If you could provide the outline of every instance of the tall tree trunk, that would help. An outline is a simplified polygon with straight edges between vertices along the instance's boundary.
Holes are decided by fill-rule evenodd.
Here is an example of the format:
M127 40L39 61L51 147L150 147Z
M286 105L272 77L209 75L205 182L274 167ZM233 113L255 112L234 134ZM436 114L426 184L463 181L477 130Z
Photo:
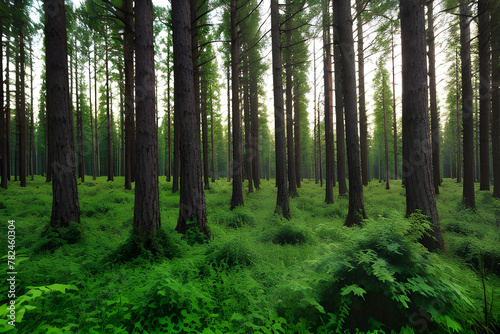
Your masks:
M34 68L33 59L33 55L32 38L29 39L30 43L29 47L30 53L30 151L29 155L30 159L30 170L29 172L31 176L31 180L34 180L35 156L35 148L34 125L34 81L33 66Z
M98 126L98 108L97 87L97 50L95 50L94 53L94 65L95 63L94 72L95 70L94 77L94 87L95 99L96 99L94 115L96 116L94 118L95 122L95 134L96 150L95 155L96 153L96 172L97 176L100 176L100 156L99 147Z
M432 163L435 194L439 194L439 187L441 183L440 162L440 136L439 117L437 107L436 75L435 60L435 49L434 26L434 18L433 11L434 1L432 0L427 3L428 12L427 10L428 18L428 28L427 32L429 51L428 50L429 68L428 72L429 76L429 89L430 103L431 125L432 153Z
M460 41L461 47L460 52L462 68L462 108L463 130L463 160L464 166L463 199L466 206L475 210L474 172L474 132L473 101L472 79L471 68L470 45L470 22L468 16L468 7L465 0L460 0Z
M363 186L362 182L357 125L356 87L355 72L354 47L352 24L351 9L349 0L337 0L337 10L334 9L334 15L339 15L335 18L338 23L339 43L342 72L343 84L342 88L344 100L345 114L346 144L349 179L349 209L344 226L351 226L361 223L362 219L366 218L363 197Z
M364 64L364 47L363 24L362 13L364 5L364 0L356 0L357 24L357 28L358 38L357 42L358 50L357 57L358 55L358 73L359 79L358 83L359 95L359 133L361 161L362 183L364 185L368 185L369 180L368 169L368 146L367 139L368 135L365 99L365 86L364 81L365 77Z
M460 110L459 106L460 98L459 75L459 68L460 60L458 56L458 48L456 51L455 80L456 78L456 96L456 125L457 147L457 159L456 163L457 175L457 183L460 183L462 174L461 167L462 162L461 153L461 139L460 116Z
M113 150L113 143L112 139L113 127L113 122L111 109L110 96L111 93L110 88L110 82L109 61L109 57L108 32L106 26L105 47L105 58L106 80L106 100L107 120L108 138L107 142L108 170L108 177L107 181L114 181L114 173Z
M171 80L170 69L167 72L167 134L168 158L167 162L168 166L168 172L166 177L166 181L169 182L171 181L172 169L172 152L171 129L171 100L170 96L171 86ZM167 63L170 67L170 56L171 58L170 47L167 50L168 53L167 58Z
M84 148L83 125L83 112L80 107L79 88L79 83L78 74L79 70L78 57L76 45L76 38L75 40L75 81L76 103L77 124L78 138L78 161L80 178L82 183L86 182L85 181L85 159Z
M0 157L1 161L0 170L1 171L0 178L1 176L0 187L6 189L8 188L7 178L8 180L7 171L8 171L7 164L7 136L6 125L7 123L5 117L4 100L3 59L3 21L0 16Z
M320 183L320 187L324 186L323 185L323 169L322 158L321 139L321 128L320 115L319 100L316 109L317 107L318 115L318 121L317 119L318 125L318 142L319 162L319 171Z
M244 205L242 186L242 157L241 134L241 125L239 105L239 74L238 67L240 62L239 57L239 47L237 25L237 0L231 0L231 46L232 98L233 134L233 181L231 205L231 209L234 209L235 207Z
M387 127L387 111L385 97L385 82L382 82L382 98L384 117L384 139L385 161L385 169L386 189L390 189L389 180L389 152L388 148Z
M391 55L392 63L392 77L393 75L392 84L393 106L393 139L394 161L394 172L395 176L394 177L396 181L398 178L398 147L397 143L398 139L397 126L396 107L395 76L395 60L394 47L395 49L394 42L394 34L393 32L391 42L391 47L392 57Z
M283 99L282 70L280 27L280 18L278 0L271 0L271 25L272 47L272 56L274 104L275 130L276 173L276 182L278 190L277 195L277 199L275 213L282 214L286 219L290 219L289 204L289 195L287 187L287 180L285 142L285 123Z
M491 135L492 137L492 143L493 175L494 180L493 187L493 197L500 198L500 25L497 21L492 27L491 33L492 37L491 39L492 53L492 81L493 85L492 96ZM491 17L500 17L500 7L498 4L492 8Z
M252 162L253 158L251 144L252 146L251 123L250 115L251 113L250 98L249 65L249 61L248 57L245 57L244 64L244 70L243 97L244 100L243 105L244 113L245 135L245 164L248 182L248 192L253 194L253 183Z
M134 27L133 0L124 0L122 4L125 24L124 27L124 61L125 83L125 90L124 94L125 104L125 189L131 190L132 188L131 184L135 179L134 171L135 169L135 140L134 103Z
M26 115L25 86L25 39L22 31L23 27L22 28L23 23L21 23L19 27L19 53L18 68L16 72L16 119L18 119L19 129L18 136L19 140L18 144L19 150L18 158L19 164L20 187L26 187L26 132L27 128Z
M286 128L287 156L289 196L293 198L298 196L296 181L295 159L293 145L294 138L293 129L293 115L292 78L292 73L293 67L291 57L291 49L287 46L291 46L291 33L292 31L290 15L291 7L287 5L287 17L285 31L287 47L285 55L286 59L285 61L286 89L285 94L286 110Z
M10 97L10 44L7 39L6 48L6 74L5 78L6 86L6 102L5 100L6 106L5 105L6 113L6 134L7 140L6 139L7 170L7 180L10 181L12 173L12 163L11 140L11 120Z
M46 0L44 4L45 12L45 34L47 93L47 107L49 120L49 145L52 151L50 164L52 168L53 176L52 188L53 194L52 211L50 225L54 227L66 227L72 222L80 223L80 212L77 187L74 140L73 123L73 117L70 106L67 48L66 19L64 0L56 0L50 1Z
M480 166L480 190L490 191L490 161L489 156L490 152L489 141L490 117L491 108L490 101L491 70L490 63L490 37L491 33L490 24L490 0L479 0L478 4L479 24L478 28L479 32L479 74L480 80L479 84L480 114Z
M344 106L342 88L342 69L340 55L339 40L337 26L336 15L334 15L333 30L334 52L335 87L335 98L336 120L337 148L337 170L339 186L339 195L344 196L347 192L345 161L345 142L344 119ZM334 3L334 10L336 7Z
M316 67L316 55L315 40L313 40L313 76L314 84L313 82L314 90L314 103L313 101L314 109L314 134L313 138L314 146L314 168L315 184L318 184L319 180L318 170L317 145L318 138L317 135L317 99L317 94Z
M214 138L214 117L213 100L213 95L212 86L210 82L210 112L211 118L210 116L211 124L211 170L212 182L215 182L216 179L215 174L215 152L214 143L215 145Z
M405 181L407 213L408 216L419 209L423 214L428 216L433 230L432 235L423 237L420 241L430 251L439 249L445 251L445 246L441 234L439 220L436 206L432 172L427 96L427 75L425 29L424 0L400 0L400 6L402 49L403 93L402 97L403 121L403 147L409 160L403 159L403 165L407 172L404 176Z
M91 73L91 63L90 50L89 53L89 74L88 72L89 78L89 105L90 125L92 144L92 149L91 153L92 157L92 173L93 179L95 182L96 178L96 171L95 150L95 138L94 134L93 119L92 111L93 111L92 99L91 94L92 96ZM96 122L97 124L97 119Z
M334 204L333 194L334 166L333 125L332 88L332 68L331 45L331 36L330 32L331 24L329 8L329 1L323 1L323 30L324 58L324 105L325 109L324 114L325 134L326 182L325 202L328 204Z
M295 162L296 184L297 188L301 188L301 178L302 180L301 172L302 167L301 144L301 139L300 116L300 100L299 83L298 79L294 84L294 126Z
M136 178L133 232L140 236L146 249L151 248L154 235L161 227L159 203L158 174L158 147L155 104L155 81L153 27L153 6L151 0L136 0L136 55L137 59L136 74L136 122L137 126L136 141Z
M259 109L258 102L258 90L257 77L254 71L250 71L250 101L251 123L251 137L252 165L252 173L254 184L255 189L260 189L260 165L259 142L259 117L258 113Z
M172 189L172 193L176 193L179 189L180 165L180 141L181 131L179 123L179 115L180 111L176 108L174 103L174 141L173 172L172 179L173 177ZM174 97L175 95L175 78L174 79ZM174 75L175 76L175 72Z
M208 144L208 127L207 104L207 93L208 85L206 79L202 77L201 84L201 108L202 128L202 132L203 166L204 186L204 190L210 190L209 173L209 167Z
M200 146L200 135L195 104L195 96L193 70L191 36L191 20L189 3L183 0L173 0L172 4L174 59L174 88L175 112L178 116L180 131L180 136L181 178L179 217L176 230L181 233L186 233L188 226L187 221L196 221L198 230L208 236L209 234L206 223L205 199L202 181L201 151Z
M227 95L228 93L227 99L228 103L227 104L228 108L227 121L228 119L227 134L227 182L229 183L231 179L231 102L230 79L230 66L228 63L227 74Z

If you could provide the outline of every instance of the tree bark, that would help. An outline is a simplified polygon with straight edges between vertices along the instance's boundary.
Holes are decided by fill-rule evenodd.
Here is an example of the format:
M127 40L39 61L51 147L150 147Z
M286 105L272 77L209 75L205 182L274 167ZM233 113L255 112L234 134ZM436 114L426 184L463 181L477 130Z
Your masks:
M239 47L237 25L237 0L231 0L231 49L232 95L233 137L233 181L231 205L231 210L238 206L243 206L244 204L242 186L242 154L241 131L241 123L239 107L239 74L238 67L240 62L239 57Z
M231 179L231 101L230 80L230 66L228 63L227 74L227 99L228 103L227 104L228 108L227 121L228 119L227 132L227 182L229 183Z
M64 1L60 0L44 1L45 19L46 72L47 82L47 107L49 120L49 134L50 148L52 152L50 164L52 168L53 176L52 188L53 194L52 211L50 225L54 227L67 227L72 222L80 223L80 212L77 187L74 140L73 123L73 117L70 106L67 48L66 18Z
M479 79L480 119L479 123L480 129L480 158L479 162L480 168L480 190L490 191L490 153L489 140L490 118L491 107L490 102L491 95L490 92L491 78L490 55L490 35L491 35L489 10L490 4L490 0L479 0L478 4L479 24L478 28L479 32Z
M457 159L456 163L457 175L457 183L461 182L462 173L461 168L462 161L461 154L461 139L460 116L460 110L459 106L460 98L459 75L459 66L460 62L458 54L458 49L456 52L456 63L455 68L456 88L456 125L457 147Z
M105 46L105 58L106 80L106 102L107 124L108 134L107 138L108 140L107 144L108 168L108 177L107 181L114 181L114 173L113 150L112 134L113 132L113 124L111 108L110 95L111 94L110 87L109 58L108 31L106 26Z
M94 182L96 179L96 170L95 151L95 140L93 122L93 117L92 113L93 109L92 103L91 92L92 88L91 81L91 63L90 50L89 52L89 104L90 126L92 141L92 153L91 151L92 159L92 174Z
M346 138L346 144L349 179L349 209L344 226L351 226L361 223L362 219L366 219L363 197L363 186L362 181L359 148L359 142L357 124L356 88L355 71L354 47L350 1L348 0L337 0L336 18L338 25L340 55L342 70L343 85L342 90L344 99Z
M436 75L435 60L435 48L434 25L434 18L433 11L434 1L432 0L427 3L428 12L428 28L427 32L429 51L428 50L429 68L428 72L429 76L429 91L430 103L431 125L432 153L432 164L435 194L439 194L439 187L441 184L440 161L440 136L439 117L437 107Z
M125 85L124 99L125 101L125 189L132 190L132 185L131 184L135 179L134 171L135 167L135 139L134 102L134 27L133 0L124 0L122 4L125 24L124 25L124 63Z
M167 183L171 181L172 169L172 151L171 128L171 100L170 96L171 86L171 80L170 71L168 71L167 76L167 130L168 162L168 171L166 179ZM170 49L168 49L167 61L170 67Z
M285 126L283 98L282 71L281 44L280 29L280 18L278 0L271 0L271 25L272 47L272 59L274 94L275 139L276 165L276 182L278 190L277 195L277 199L275 213L282 214L286 219L290 219L289 204L289 195L287 187L285 140Z
M7 164L7 134L4 104L4 96L3 55L3 21L0 16L0 164L1 162L0 169L1 173L0 178L1 176L0 187L6 189L8 188L7 178L8 180L7 171L8 171Z
M248 192L253 194L253 173L252 169L253 165L252 162L253 158L252 149L251 119L250 92L250 82L249 77L250 73L248 61L249 62L248 56L244 58L244 68L243 97L244 101L243 103L244 113L245 135L245 163L246 171L248 182Z
M395 65L394 42L394 34L393 32L391 42L391 47L392 57L391 55L392 63L392 74L393 78L392 83L393 105L393 139L394 161L394 166L395 180L399 179L398 178L398 148L397 141L398 137L397 128L396 105L395 78Z
M424 0L400 0L400 7L402 46L403 93L402 97L403 109L403 148L406 153L404 156L409 158L403 160L406 195L407 217L418 209L428 217L432 227L432 235L424 237L419 241L429 250L438 250L446 251L441 234L439 220L436 205L432 174L432 167L427 98L427 75L425 29Z
M179 189L180 164L180 139L181 133L180 135L181 130L179 124L180 120L179 119L179 115L180 111L176 107L174 102L174 149L173 174L172 193L176 193ZM174 79L174 97L175 95L175 78ZM175 72L174 75L175 76Z
M339 186L339 195L344 196L347 192L345 161L345 142L344 119L344 106L342 90L342 69L340 55L339 40L337 26L336 15L334 15L333 28L334 53L335 87L335 98L336 120L337 148L337 171ZM334 11L337 10L335 0L334 2Z
M368 185L369 180L368 169L368 146L367 139L368 135L365 96L365 88L364 79L365 75L364 66L364 47L363 24L362 14L364 1L362 0L356 0L357 24L358 39L357 43L358 49L358 73L359 79L358 83L359 95L359 134L361 159L362 185Z
M492 140L493 177L494 179L493 188L493 197L500 198L500 25L497 20L493 26L491 32L492 38L491 37L492 56L492 82L493 84L492 97L491 134ZM496 6L492 7L491 16L496 18L500 17L500 5L496 4Z
M385 86L386 82L382 81L382 101L383 105L384 121L384 140L385 162L385 169L386 189L390 189L389 180L389 153L388 148L387 127L387 114L385 96Z
M208 143L208 127L207 104L207 93L208 87L206 79L202 77L201 84L201 103L202 135L203 162L204 191L210 189L209 175L209 166Z
M76 45L76 38L75 40L75 81L76 103L77 124L78 140L78 165L79 175L82 183L86 182L85 181L85 160L84 147L83 126L83 122L82 111L80 107L79 98L79 88L78 71L79 71L77 50Z
M293 141L294 136L293 131L293 115L292 78L292 71L293 67L291 57L291 50L288 46L285 52L285 66L286 84L285 88L286 114L286 131L288 178L289 196L293 198L298 196L296 181L295 158L294 156ZM287 46L291 45L291 23L290 14L291 7L287 5L287 17L285 30Z
M258 85L257 83L258 79L254 71L250 71L250 101L251 123L251 135L252 141L251 145L252 157L252 173L254 184L256 190L260 189L260 165L259 142L259 117L258 113L259 109L258 102Z
M152 245L152 240L157 230L161 229L161 224L159 204L158 173L158 147L155 104L155 79L153 29L153 9L152 0L136 0L136 37L135 42L137 62L136 73L136 170L134 215L133 232L140 236L146 249L150 249Z
M301 188L301 178L302 180L301 173L302 166L301 147L301 138L300 115L300 100L299 83L298 79L294 84L294 93L295 91L294 98L294 126L295 162L296 184L297 188Z
M470 22L467 16L468 12L468 7L465 0L460 0L460 42L461 46L460 53L461 58L462 90L462 109L463 131L463 161L464 165L463 188L463 199L466 206L475 210L474 171L474 132L473 101L472 79L471 68L470 43Z
M331 45L331 38L330 29L331 25L329 7L329 1L323 1L323 27L324 63L324 105L325 109L324 113L325 133L325 149L326 167L325 165L326 177L325 201L328 205L334 203L333 193L334 169L334 157L333 134L333 123L332 90L332 68Z
M19 154L18 156L20 187L26 187L26 132L27 128L26 115L25 86L25 44L23 31L23 23L19 23L19 41L18 68L16 71L16 119L18 119L19 129L18 136L19 140L18 144L19 150Z
M205 198L203 189L199 125L197 120L198 116L195 105L195 89L193 71L192 50L191 19L189 3L183 0L172 0L172 16L173 22L172 26L174 51L174 88L175 112L178 116L180 132L180 136L181 180L179 214L176 230L181 233L186 233L189 221L196 222L199 231L209 236L206 220Z

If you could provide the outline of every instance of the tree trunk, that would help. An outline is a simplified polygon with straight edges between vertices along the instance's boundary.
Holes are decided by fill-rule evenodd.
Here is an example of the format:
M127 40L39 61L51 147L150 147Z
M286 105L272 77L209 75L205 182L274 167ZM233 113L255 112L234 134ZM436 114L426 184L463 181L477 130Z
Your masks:
M158 173L158 147L155 104L155 80L153 30L153 6L151 0L136 0L136 30L136 37L135 41L137 62L136 71L136 163L136 175L134 217L133 232L140 236L146 249L150 249L152 245L152 240L157 230L161 229L161 224L159 204Z
M491 134L492 140L493 177L494 179L493 188L493 197L500 198L500 25L497 21L492 27L491 33L492 37L491 39L492 53L492 82L493 84L492 97ZM498 4L492 8L491 17L500 17L500 7Z
M431 125L432 153L432 164L435 194L439 194L439 187L441 183L440 162L440 136L439 117L437 107L436 75L435 62L435 49L434 26L434 18L433 11L434 1L432 0L427 3L428 12L428 28L427 32L429 51L428 50L429 68L428 72L429 76L429 89L430 103Z
M245 164L248 182L248 192L253 194L253 176L252 169L253 165L252 162L253 158L251 144L252 146L251 124L250 113L251 115L250 96L249 63L248 65L249 60L248 57L245 57L244 66L244 72L243 97L244 101L243 103L244 113L245 135Z
M334 52L335 87L335 98L336 120L337 148L337 171L339 186L339 195L344 196L347 192L345 161L345 142L344 119L344 106L342 90L342 69L340 56L339 41L337 26L336 15L334 15L333 30Z
M281 44L280 31L280 18L278 0L271 0L271 25L272 47L272 59L274 94L275 137L276 167L276 182L278 190L277 195L277 199L275 213L282 214L286 219L290 219L289 204L289 196L287 186L286 163L285 140L285 126L283 98L282 71Z
M317 94L316 67L316 55L315 40L313 40L313 76L314 84L313 82L314 90L314 103L313 101L314 108L313 113L314 111L314 130L313 128L314 134L313 138L314 148L314 168L315 184L318 184L319 180L318 164L317 151L317 143L318 139L317 134L317 127L318 123L317 116Z
M91 92L92 88L91 81L91 63L90 50L89 52L89 104L90 126L92 141L92 150L91 154L92 156L92 174L94 182L96 179L96 171L95 152L95 140L93 122L93 117L92 113L93 109L92 103Z
M458 55L458 50L457 48L456 55L455 75L456 81L456 112L457 110L456 117L456 124L457 146L457 159L456 163L457 175L457 183L460 183L462 174L461 169L462 158L461 157L461 139L460 116L460 110L459 106L460 98L459 75L459 67L460 61Z
M354 47L352 25L352 20L349 0L340 0L336 2L338 7L334 11L338 25L340 55L341 60L343 84L342 89L344 100L345 113L346 145L348 166L349 180L349 209L344 226L351 226L361 223L362 219L366 219L363 197L363 186L362 182L357 125L356 87L355 72Z
M321 128L320 115L319 100L318 102L317 108L318 114L318 143L319 163L319 171L320 183L320 187L324 186L323 185L323 169L322 158L321 139Z
M83 122L82 111L80 107L79 98L79 88L78 71L79 71L77 50L76 45L76 38L75 40L75 81L76 103L77 124L78 140L78 165L79 175L82 183L86 182L85 181L85 162L84 147L83 126Z
M490 102L491 69L490 66L490 37L491 33L490 24L490 13L489 9L490 5L490 0L479 0L478 4L479 24L478 28L479 32L479 74L480 80L479 84L480 114L480 166L480 190L490 191L490 153L489 140L490 118L491 107Z
M30 38L30 43L29 47L30 53L30 108L30 151L29 155L30 159L30 170L31 180L34 180L35 156L35 145L34 115L34 78L33 69L34 65L33 60L33 55L32 38Z
M125 189L131 190L132 188L131 184L135 179L134 173L135 165L135 139L134 102L134 29L133 0L124 0L122 4L125 24L124 27L124 61L125 83L125 140Z
M203 166L204 186L204 190L210 190L209 173L209 167L208 144L208 128L207 105L207 93L208 87L205 77L201 81L201 107L202 129L202 138L203 160Z
M215 162L214 133L214 117L213 100L212 102L213 95L212 86L210 82L210 112L211 118L210 116L211 124L211 170L212 182L215 182L216 179L215 174Z
M238 67L240 62L239 57L239 47L237 25L237 0L231 0L231 50L232 70L232 100L233 132L233 181L231 205L231 209L234 209L235 207L244 205L242 186L242 157L241 134L241 124L239 106L239 74Z
M254 184L255 189L260 189L260 165L259 142L259 117L258 113L259 109L258 102L258 80L256 75L254 71L250 71L250 101L251 123L251 135L252 141L251 145L252 157L252 173Z
M429 250L441 250L446 251L441 234L439 220L436 206L432 172L432 167L427 98L427 77L424 0L400 0L400 6L402 49L403 93L402 97L403 109L403 147L409 160L403 159L404 170L408 171L404 174L406 194L407 216L419 210L428 217L433 229L432 235L424 237L419 241Z
M296 180L296 184L297 188L301 188L301 178L302 180L301 173L302 166L301 147L301 139L300 116L300 101L299 82L298 80L294 83L295 87L294 92L295 92L294 97L294 126L295 162L296 167L295 168Z
M12 163L11 140L11 120L10 97L10 46L7 40L6 47L6 74L5 78L6 86L6 102L5 100L6 106L5 105L6 113L5 119L6 123L6 137L7 137L6 141L7 169L7 180L10 181L12 173Z
M176 108L174 103L174 149L173 174L172 193L176 193L179 189L180 165L180 141L181 131L179 123L180 123L179 116L180 111ZM175 78L174 79L174 97L175 95ZM175 76L175 72L174 75Z
M107 144L108 168L108 177L107 181L114 181L114 173L113 150L113 144L112 140L113 126L112 114L111 110L110 95L111 94L110 87L109 58L109 54L108 35L107 37L108 31L106 26L105 47L105 57L106 79L106 102L107 118L108 140Z
M394 43L394 34L393 32L391 42L391 47L392 57L391 55L392 63L392 74L393 78L392 83L393 105L393 139L394 161L394 171L395 175L394 177L396 181L398 178L398 148L397 141L398 137L397 128L396 105L395 78L395 66Z
M333 125L332 90L332 69L331 46L331 38L330 29L331 25L329 7L329 1L323 1L323 25L324 63L324 105L325 109L324 113L325 133L326 179L326 183L325 202L328 204L334 204L333 194L334 166Z
M230 77L230 67L228 63L227 74L227 100L228 110L227 121L228 119L227 136L227 182L229 183L231 179L231 108Z
M386 189L390 189L389 180L389 153L388 148L387 127L387 115L385 99L385 82L382 82L382 101L383 105L384 121L384 139L385 161L385 169Z
M470 22L467 16L468 12L468 7L465 0L460 0L460 41L461 47L460 52L462 68L462 108L463 130L463 160L464 166L463 199L466 206L475 210L474 171L474 129L473 106L473 97L471 67L470 46Z
M203 189L200 142L200 135L195 104L195 96L192 55L191 19L189 3L183 0L172 0L172 23L174 54L174 88L175 112L178 116L180 133L181 178L179 217L176 230L181 233L186 233L188 226L187 222L191 221L196 222L199 231L209 236L206 224L205 198Z
M368 185L369 180L368 169L368 146L367 139L368 135L366 110L365 101L365 88L364 79L365 75L364 68L364 45L363 26L362 13L364 5L364 0L356 0L357 24L358 42L357 40L358 51L357 55L358 57L358 73L359 79L358 83L359 95L359 123L361 163L362 181L362 185Z
M45 14L45 36L47 92L47 107L49 120L49 137L52 161L50 163L53 173L53 180L52 185L53 195L52 212L50 225L54 227L64 227L69 226L70 222L80 222L80 212L77 187L74 140L73 123L73 117L70 106L67 49L66 18L64 0L46 1L44 2Z
M8 188L7 178L8 180L7 171L7 136L6 125L7 123L5 117L4 100L3 59L3 21L0 16L0 164L1 178L0 187L6 189Z
M19 141L18 143L19 151L18 159L19 163L19 167L20 187L26 187L26 132L27 128L26 115L25 86L25 46L24 35L22 31L23 27L22 28L23 23L21 23L19 27L19 55L18 68L16 71L16 119L18 119L19 129L18 135Z
M94 117L95 123L95 134L96 150L95 155L96 153L96 172L97 176L100 176L100 159L98 129L98 108L97 87L97 53L95 49L94 56L94 62L95 66L94 69L95 70L94 77L94 91L96 100L95 107Z
M287 156L289 196L293 198L298 196L296 181L295 158L294 156L293 141L294 136L293 131L293 112L292 105L293 107L292 86L292 71L293 69L291 57L291 49L288 46L285 50L285 55L286 59L285 61L286 89L285 93L286 95L285 99L286 103L286 128ZM287 46L292 45L291 44L291 23L290 14L291 7L287 5L287 17L285 31Z

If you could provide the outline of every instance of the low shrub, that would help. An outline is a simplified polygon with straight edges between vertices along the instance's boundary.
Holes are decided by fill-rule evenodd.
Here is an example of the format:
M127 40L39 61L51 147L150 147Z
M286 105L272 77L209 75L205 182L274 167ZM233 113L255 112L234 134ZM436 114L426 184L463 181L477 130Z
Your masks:
M40 240L34 244L32 248L34 253L40 253L48 251L53 253L57 249L62 246L66 244L73 244L77 243L82 239L83 235L83 230L81 224L75 222L71 222L68 227L53 227L49 225L42 231Z

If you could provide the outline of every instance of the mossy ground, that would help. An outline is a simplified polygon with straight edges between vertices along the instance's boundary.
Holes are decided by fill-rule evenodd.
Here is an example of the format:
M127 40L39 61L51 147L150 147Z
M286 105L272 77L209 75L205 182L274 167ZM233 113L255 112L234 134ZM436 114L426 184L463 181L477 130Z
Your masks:
M26 188L20 188L18 182L10 182L8 190L0 189L1 249L7 254L7 221L15 219L17 276L16 296L25 296L17 311L25 312L13 332L23 333L68 332L95 333L230 333L296 333L328 332L334 328L342 328L342 308L329 308L329 302L324 300L324 287L342 282L346 278L327 276L334 271L320 269L324 263L338 263L331 258L355 246L371 244L357 239L370 237L359 228L348 229L342 226L348 211L348 198L335 195L335 204L324 204L324 190L312 181L303 180L298 197L290 200L290 222L274 214L276 191L274 180L261 182L261 190L245 195L245 205L230 212L231 184L222 179L210 184L211 189L206 191L207 218L212 237L209 243L190 245L174 230L178 216L179 194L171 194L171 184L160 178L161 227L176 250L171 259L145 255L118 264L113 258L129 238L132 230L134 191L124 190L123 178L116 177L114 182L107 182L104 176L78 185L81 214L81 238L75 242L62 242L49 250L39 244L49 222L52 202L51 187L42 177L35 177ZM486 273L485 280L487 300L491 324L500 317L500 282L498 278L500 253L500 201L492 199L491 192L476 192L477 212L465 209L461 203L462 185L452 180L444 180L437 203L445 240L449 253L429 257L457 273L456 277L441 278L446 285L447 279L464 288L471 305L470 311L457 318L450 317L450 324L440 324L436 332L455 329L454 320L465 331L484 327L484 294L481 273ZM400 181L391 180L391 190L385 190L385 184L372 181L364 190L366 211L374 231L390 221L392 229L404 228L405 202L405 191ZM7 284L1 284L2 305L7 302ZM375 321L368 330L389 329ZM411 333L411 318L402 332ZM382 237L390 239L393 231L388 230ZM355 286L347 282L347 286L356 294ZM63 291L57 290L61 285L68 285Z

